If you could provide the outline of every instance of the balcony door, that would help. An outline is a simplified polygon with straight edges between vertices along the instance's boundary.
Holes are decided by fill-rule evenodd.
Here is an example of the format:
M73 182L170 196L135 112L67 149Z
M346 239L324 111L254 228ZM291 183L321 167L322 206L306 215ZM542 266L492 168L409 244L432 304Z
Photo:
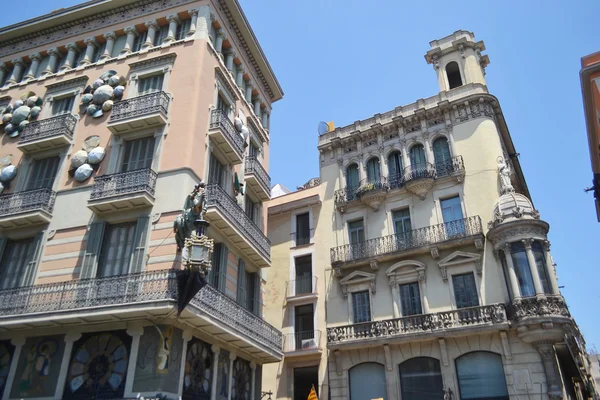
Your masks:
M12 289L23 285L23 279L30 260L29 254L31 254L33 245L33 241L32 237L27 239L15 240L3 240L4 248L0 264L0 289Z
M120 224L110 224L105 229L101 255L99 260L97 277L105 277L125 274L129 273L131 255L133 251L136 223L132 222Z
M53 100L52 105L52 116L56 116L64 114L70 114L73 108L75 96L68 96Z
M425 177L426 175L427 169L425 153L423 145L417 144L410 149L410 156L411 168L413 172L414 177Z
M294 395L293 400L306 400L309 396L311 390L313 386L318 397L318 390L319 386L318 381L318 365L308 367L294 368L293 373L293 389Z
M125 142L125 146L123 158L121 166L121 172L128 172L141 169L146 169L151 168L154 155L155 137L146 137L143 138L132 140Z
M295 294L296 296L304 294L308 294L313 292L312 281L312 256L310 255L295 258Z
M295 242L296 246L299 246L309 244L310 240L310 233L309 212L301 214L296 215L296 235Z
M452 171L452 160L448 143L448 140L444 137L440 137L434 141L432 146L434 155L435 165L436 171L438 176L444 176L450 174Z
M314 335L314 308L313 304L307 304L305 305L296 306L294 310L295 312L294 316L295 348L297 350L316 347Z
M459 195L454 197L441 200L441 208L445 231L447 238L451 238L460 236L464 236L465 232L464 216L462 210L461 201Z
M44 188L51 189L53 186L60 162L60 157L52 157L36 160L31 164L30 171L28 175L26 190L32 190Z
M395 250L402 250L407 249L411 247L412 240L412 226L411 222L409 208L398 210L392 211L392 217L394 226L395 240Z
M355 193L359 186L359 170L357 164L352 164L347 167L346 172L346 183L347 197L347 201L353 200L355 196Z
M215 155L211 153L209 161L209 176L208 183L212 184L216 184L226 191L225 185L226 177L226 173L225 166L219 161Z
M351 260L358 259L364 256L362 249L365 238L363 219L359 219L361 220L353 221L348 223L349 235L350 249L350 253L349 255Z
M139 79L138 84L138 94L141 95L162 91L164 79L164 74L160 74L154 75Z

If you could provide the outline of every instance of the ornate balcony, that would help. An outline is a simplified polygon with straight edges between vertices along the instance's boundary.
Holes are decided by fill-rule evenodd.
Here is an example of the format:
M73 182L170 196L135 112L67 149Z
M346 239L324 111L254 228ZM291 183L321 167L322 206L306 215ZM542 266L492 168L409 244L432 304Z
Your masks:
M465 171L464 164L462 156L455 156L448 160L437 162L435 163L436 179L440 179L448 176L453 177L460 182L464 179Z
M317 276L308 276L306 277L299 277L295 280L293 280L286 282L286 302L291 303L298 301L303 301L309 299L318 297L317 284Z
M5 229L9 229L23 227L32 225L49 223L51 219L56 196L55 192L46 188L32 190L19 192L0 196L0 228Z
M147 168L127 172L123 172L95 177L91 196L87 206L96 213L100 214L153 206L157 174L151 169Z
M319 354L322 352L321 337L321 331L316 330L314 331L305 331L287 334L284 335L284 352L286 357L297 356L305 356L313 354Z
M507 306L507 312L511 320L517 321L541 317L556 317L571 318L571 316L563 296L547 296L541 297L529 297L515 300Z
M4 290L0 290L0 327L11 329L80 324L82 319L99 323L113 321L116 315L121 320L148 318L173 315L173 310L177 302L177 270L161 270L99 278L76 280ZM205 286L193 299L181 315L180 320L201 330L209 329L211 334L264 358L274 361L280 360L282 353L282 336L280 332L260 318L244 309L228 297L210 286Z
M405 168L403 177L404 185L409 192L415 194L423 200L428 192L430 191L434 184L434 181L436 176L435 169L431 163L423 163L421 164L417 164L411 165Z
M76 117L70 114L65 114L59 116L33 122L26 127L20 135L17 147L24 153L30 154L31 153L72 145L74 129L77 121Z
M242 163L244 148L244 141L242 137L237 131L228 116L224 111L217 109L211 111L210 119L209 136L225 155L230 162L235 165Z
M248 217L244 211L231 196L226 193L219 185L213 184L206 186L206 204L207 208L206 219L211 222L211 229L216 228L226 237L231 241L250 259L259 267L266 267L270 266L270 241L254 222Z
M261 164L255 157L248 157L245 162L245 179L246 185L252 188L253 192L257 194L261 201L266 201L270 200L270 195L271 181L270 177Z
M508 326L505 308L503 303L483 306L473 307L435 313L411 316L328 328L327 333L328 347L355 346L364 346L364 341L381 341L389 344L393 340L410 340L416 337L432 334L441 335L454 331L476 327L492 327L492 329L501 329Z
M483 234L480 216L474 216L462 219L412 230L408 232L380 237L353 244L339 246L331 249L331 264L335 267L353 267L367 264L374 259L378 261L384 261L398 256L431 252L437 258L438 250L473 243L480 249L483 245Z
M107 126L116 135L139 129L157 127L167 124L168 111L170 100L170 96L164 91L141 95L137 97L116 102L113 106Z
M386 177L379 177L375 179L371 178L363 179L356 190L356 196L362 202L372 208L373 210L378 211L379 207L385 200L387 193L389 190L389 185Z

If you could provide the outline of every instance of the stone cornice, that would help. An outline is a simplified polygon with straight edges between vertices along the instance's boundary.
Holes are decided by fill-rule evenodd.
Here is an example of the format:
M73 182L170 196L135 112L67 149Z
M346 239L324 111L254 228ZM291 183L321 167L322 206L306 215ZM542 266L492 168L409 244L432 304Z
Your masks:
M172 65L175 61L177 54L175 53L170 53L156 57L140 60L130 63L129 66L131 71L135 71L159 65Z
M83 87L88 82L89 78L88 76L81 76L76 78L62 81L51 84L46 86L47 93L54 92L61 90L79 87Z

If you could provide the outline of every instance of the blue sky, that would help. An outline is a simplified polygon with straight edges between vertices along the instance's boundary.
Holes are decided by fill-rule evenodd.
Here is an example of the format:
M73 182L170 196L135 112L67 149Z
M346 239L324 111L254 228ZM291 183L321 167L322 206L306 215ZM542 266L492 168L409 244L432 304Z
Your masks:
M600 323L596 308L600 300L600 258L597 252L600 241L600 223L596 222L591 193L585 194L582 189L591 185L591 171L582 106L579 73L581 56L600 50L598 27L600 4L597 0L564 1L514 0L470 3L429 1L425 2L332 0L283 1L279 0L239 0L285 92L285 98L274 105L271 127L271 158L270 173L274 183L281 183L292 189L318 175L317 125L320 120L334 121L338 127L435 94L438 90L435 72L423 59L429 42L461 29L473 31L479 41L484 39L491 62L487 69L487 82L490 92L498 97L518 152L533 200L543 219L551 224L550 239L562 290L589 346L600 346ZM16 7L20 14L6 12L0 13L0 25L4 26L80 2L71 0L29 0L26 7Z

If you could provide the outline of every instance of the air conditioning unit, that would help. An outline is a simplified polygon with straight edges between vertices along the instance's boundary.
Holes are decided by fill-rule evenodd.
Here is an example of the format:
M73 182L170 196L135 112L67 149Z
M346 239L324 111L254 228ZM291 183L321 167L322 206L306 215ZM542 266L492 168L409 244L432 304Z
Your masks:
M301 347L302 345L302 349L308 349L315 348L317 347L316 342L317 341L313 338L309 339L302 340Z

